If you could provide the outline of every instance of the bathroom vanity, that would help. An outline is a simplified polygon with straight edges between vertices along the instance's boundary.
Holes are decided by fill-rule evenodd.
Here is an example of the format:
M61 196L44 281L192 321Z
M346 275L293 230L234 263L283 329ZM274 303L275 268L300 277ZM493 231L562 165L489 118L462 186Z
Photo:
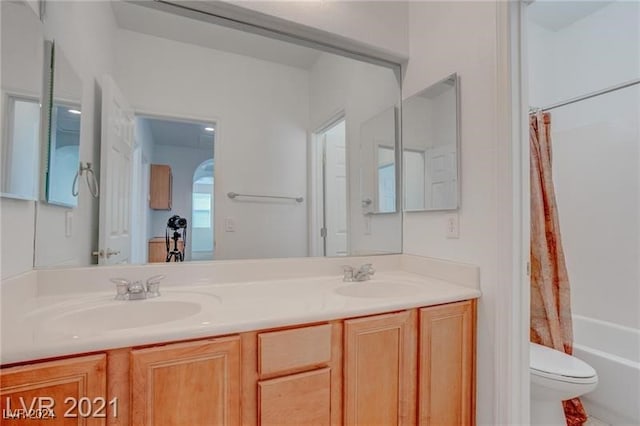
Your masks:
M33 414L43 416L54 412L57 417L46 424L129 425L233 425L474 424L475 412L475 326L477 289L413 272L382 270L369 281L345 283L340 275L230 283L165 286L160 297L138 301L114 301L112 292L41 296L26 302L29 312L22 315L23 332L3 336L3 366L0 374L2 385L2 407L5 411L35 404ZM110 309L129 321L130 327L113 318L111 326L92 322L101 309ZM154 307L160 308L171 321L136 326L138 321L154 320ZM179 312L196 299L203 309L180 316ZM31 420L6 420L8 424L33 424ZM38 348L30 351L27 346L36 339Z

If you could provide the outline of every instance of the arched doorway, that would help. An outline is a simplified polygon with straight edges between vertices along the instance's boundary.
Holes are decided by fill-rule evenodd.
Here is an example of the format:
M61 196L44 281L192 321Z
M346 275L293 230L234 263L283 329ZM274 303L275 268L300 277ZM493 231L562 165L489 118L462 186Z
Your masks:
M191 260L213 260L214 254L214 159L208 159L200 164L196 169L193 176L191 235Z

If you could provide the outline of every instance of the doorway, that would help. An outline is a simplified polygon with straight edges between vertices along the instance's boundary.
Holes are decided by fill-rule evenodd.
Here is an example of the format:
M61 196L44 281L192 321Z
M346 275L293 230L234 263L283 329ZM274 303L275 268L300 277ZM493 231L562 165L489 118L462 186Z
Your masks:
M318 228L320 237L317 241L315 254L327 256L346 256L348 252L348 228L347 181L346 122L343 114L315 133L314 164L317 171L314 184L316 193L318 194L316 206L316 223L313 228L315 232Z
M135 145L133 155L132 216L132 263L162 262L166 261L166 235L173 237L178 232L177 249L183 252L184 260L212 260L214 243L214 158L217 123L170 117L162 117L147 115L137 115L135 121ZM149 170L158 165L168 170L169 179L168 190L169 204L158 208L153 201L156 194L152 191L154 175ZM186 223L186 228L172 229L168 220L177 215L186 222L172 220L171 224ZM174 249L174 243L170 240L170 248Z

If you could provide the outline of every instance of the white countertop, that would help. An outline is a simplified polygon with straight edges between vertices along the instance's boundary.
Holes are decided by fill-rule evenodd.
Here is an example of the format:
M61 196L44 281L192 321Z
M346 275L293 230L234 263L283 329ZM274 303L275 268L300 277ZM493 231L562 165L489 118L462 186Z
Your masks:
M364 283L344 283L341 276L326 276L231 283L209 283L198 282L192 285L174 285L161 287L162 295L158 298L136 301L114 301L114 291L101 292L67 293L60 295L32 295L17 306L3 305L0 362L3 365L74 354L203 337L225 335L242 332L361 316L470 299L480 297L480 291L474 288L404 271L382 271L375 274L373 279ZM152 317L134 318L136 311L145 314L151 304L185 301L184 307L197 300L199 310L187 317L168 322L157 321ZM399 286L397 295L381 297L358 297L341 295L335 290L348 285L378 284ZM99 319L103 331L93 330L86 324L96 312L89 309L99 306L105 319ZM141 320L148 323L140 327L128 328L128 321ZM134 314L130 319L121 310ZM167 312L168 317L175 312Z

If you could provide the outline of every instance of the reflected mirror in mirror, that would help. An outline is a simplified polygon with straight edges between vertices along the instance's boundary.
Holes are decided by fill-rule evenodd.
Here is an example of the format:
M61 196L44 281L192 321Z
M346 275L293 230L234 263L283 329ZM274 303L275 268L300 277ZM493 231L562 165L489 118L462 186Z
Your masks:
M395 213L397 204L396 194L397 190L396 179L396 149L398 137L397 127L398 119L398 110L395 106L384 110L363 123L361 129L361 142L363 166L363 196L362 205L366 214Z
M40 139L40 111L43 65L43 46L44 42L42 25L36 14L26 2L14 2L0 1L1 13L1 97L3 114L1 118L2 160L0 193L5 197L32 200L36 200L38 196L38 187Z
M404 100L402 113L404 194L404 207L406 211L450 210L459 209L459 78L454 74L428 88Z
M52 49L53 79L52 98L49 108L48 157L46 175L46 199L47 203L68 207L75 207L77 203L77 197L74 193L74 180L79 169L79 157L80 141L82 82L67 58L58 44L46 43Z
M73 210L72 238L66 237L64 220L56 226L39 226L36 248L37 266L82 265L90 261L101 265L174 261L330 256L400 253L402 248L401 215L398 208L397 119L400 101L399 66L364 61L310 47L207 22L208 14L194 19L178 14L183 11L168 3L111 1L83 3L83 9L95 8L94 17L113 13L114 20L101 20L101 25L114 24L111 44L92 47L88 55L97 55L107 67L94 77L100 89L101 129L90 129L95 120L81 120L89 134L100 134L100 138L82 150L100 155L100 194L97 209ZM73 16L70 2L48 2L46 11L57 16ZM97 44L98 40L78 33L75 39ZM71 63L87 80L86 67ZM67 49L78 59L81 45ZM66 130L77 129L67 120Z

